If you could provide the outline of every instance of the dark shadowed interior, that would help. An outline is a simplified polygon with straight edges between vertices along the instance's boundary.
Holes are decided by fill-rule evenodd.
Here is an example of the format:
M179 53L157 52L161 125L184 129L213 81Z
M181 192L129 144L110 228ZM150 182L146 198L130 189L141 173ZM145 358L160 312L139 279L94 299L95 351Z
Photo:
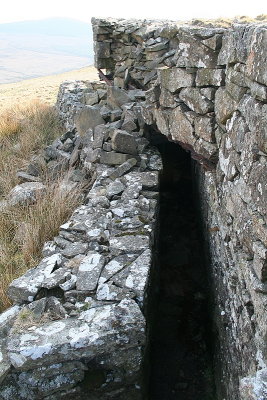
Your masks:
M198 216L192 173L194 166L189 154L176 144L169 142L161 135L154 133L152 142L158 147L163 159L163 172L161 177L160 198L160 228L158 248L158 259L156 263L159 270L156 298L153 308L154 321L151 328L150 341L149 367L150 371L148 400L215 400L216 396L214 388L213 377L211 335L209 312L209 294L207 273Z

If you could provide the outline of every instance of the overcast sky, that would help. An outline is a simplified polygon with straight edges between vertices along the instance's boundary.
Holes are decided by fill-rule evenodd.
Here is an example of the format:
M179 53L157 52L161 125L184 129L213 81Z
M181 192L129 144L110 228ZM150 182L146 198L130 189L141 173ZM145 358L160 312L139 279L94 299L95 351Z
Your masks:
M160 1L156 0L98 0L94 1L90 0L46 0L42 1L34 0L6 0L1 8L0 23L54 17L67 17L89 22L92 16L105 17L140 18L154 18L180 20L185 20L193 18L206 18L229 17L246 15L254 17L260 14L267 14L267 1L265 0L189 0L178 1L164 0Z

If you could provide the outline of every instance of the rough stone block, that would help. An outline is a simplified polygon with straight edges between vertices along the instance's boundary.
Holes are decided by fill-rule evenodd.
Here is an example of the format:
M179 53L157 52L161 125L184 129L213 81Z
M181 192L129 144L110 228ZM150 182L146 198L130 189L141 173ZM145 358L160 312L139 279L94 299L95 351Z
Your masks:
M76 115L74 119L79 135L83 136L89 128L94 128L98 125L105 124L105 122L100 113L100 109L94 106L86 106L80 110Z
M126 298L133 298L137 295L134 291L124 288L117 286L110 282L106 283L104 283L99 285L97 290L96 295L97 300L115 301L119 301Z
M107 189L106 193L108 198L110 198L114 196L114 195L118 195L122 193L124 191L125 187L125 185L118 179L114 180L116 181L110 183L107 187Z
M174 68L162 67L157 69L157 72L159 77L159 81L162 88L166 89L170 92L173 93L182 88L189 87L193 86L194 82L194 74L190 73L189 74L185 68L180 68L172 67Z
M19 181L19 183L30 182L40 182L41 180L41 178L37 176L31 175L23 171L18 171L16 174L17 177Z
M97 42L99 41L95 42L95 54L96 58L104 59L105 58L109 58L110 56L110 43L108 42Z
M87 250L88 248L88 244L83 242L73 242L75 243L68 242L68 243L62 251L62 255L68 258L71 258L75 256L80 254L84 254Z
M197 72L196 77L196 86L222 86L224 85L225 77L225 73L224 69L199 68Z
M230 29L223 35L222 42L222 47L219 54L218 59L218 65L224 65L238 62L245 63L247 58L247 49L248 31L246 26L241 24L237 24L234 30Z
M130 254L125 254L115 257L105 265L101 273L101 278L100 276L99 282L102 284L109 280L114 275L120 271L126 266L133 261L136 257L136 255Z
M5 353L3 344L0 344L0 386L9 372L11 368L11 364L7 357Z
M247 88L241 87L230 81L227 81L226 84L226 89L229 95L237 102L239 102L242 98L246 92L247 90Z
M8 202L11 206L22 205L27 205L35 203L37 201L38 197L41 197L44 193L46 189L45 185L40 182L26 182L16 186L12 189L8 195Z
M60 266L62 260L62 256L59 252L43 259L39 265L35 268L28 270L25 274L18 278L13 281L9 287L8 292L9 297L14 301L18 303L21 303L33 301L34 296L36 295L38 291L41 287L44 280L49 277L52 272L56 266Z
M84 95L84 103L87 105L91 106L98 103L99 100L98 93L97 91L89 91L91 92L86 92Z
M175 108L177 105L177 101L175 101L173 94L166 89L162 87L159 100L160 104L162 107Z
M195 134L203 139L208 142L213 143L215 142L215 122L214 117L201 116L200 118L199 116L195 118Z
M226 123L227 119L229 119L237 108L237 103L228 93L225 88L220 87L216 92L215 99L215 113L216 119L219 123L224 124Z
M108 130L106 126L104 125L99 125L95 127L93 133L93 141L92 146L95 150L97 148L102 148L102 147L104 140L107 140L108 136Z
M186 67L209 68L214 68L217 64L217 60L218 52L206 46L199 39L195 38L192 34L183 32L179 32L179 43L178 48L175 55L177 67Z
M139 252L143 251L148 248L149 244L149 237L144 235L138 235L138 233L134 233L136 234L126 234L121 236L111 237L110 242L110 248L111 254L117 255L124 254L128 252L138 253Z
M69 270L65 268L60 268L50 274L48 278L45 278L43 282L42 283L42 287L49 289L50 289L60 286L58 285L64 283L67 277L70 273L70 270Z
M134 136L125 131L121 130L115 130L112 136L111 142L113 150L123 153L129 154L136 155L138 154L138 150L136 140Z
M174 141L179 141L183 143L187 143L192 146L193 146L196 140L195 136L193 134L193 128L191 124L180 107L177 107L171 112L169 120L169 127L171 136Z
M218 149L217 145L214 144L206 141L201 138L196 142L196 143L194 147L195 152L201 155L206 159L214 161L216 161L217 157Z
M131 103L131 99L127 91L124 90L114 86L108 86L107 95L107 104L113 108L121 107L124 104Z
M23 332L15 333L9 337L7 347L12 365L17 369L31 369L62 362L71 360L89 359L103 357L111 369L114 365L106 359L115 353L119 354L121 358L121 365L125 360L123 353L127 357L124 346L127 338L127 347L135 347L144 344L145 337L144 333L145 321L140 309L134 300L123 299L119 304L106 305L101 307L92 308L87 311L82 312L78 319L73 318L47 323L39 327L33 327L29 330ZM140 367L140 363L138 360L137 371Z
M148 282L149 276L149 271L151 263L151 252L148 248L134 261L127 267L120 272L114 275L112 279L119 287L124 287L130 289L135 292L139 301L142 302L144 297L146 287Z
M105 257L98 253L89 252L85 258L84 258L79 266L77 277L77 285L76 283L77 290L81 290L92 291L96 289L98 281L100 275L105 262Z
M100 163L110 165L118 165L122 164L132 157L132 155L128 154L119 153L115 152L108 152L102 151L100 155Z
M267 86L267 73L266 69L267 57L267 33L266 26L258 26L250 29L248 33L248 40L249 44L248 49L248 56L246 62L246 75L257 82L266 86ZM245 48L244 44L241 40L239 45Z
M158 188L159 182L159 172L157 171L142 172L134 171L130 171L125 177L128 186L129 186L136 183L141 183L144 190L154 190Z
M129 171L137 164L137 160L134 158L130 158L130 159L126 161L121 165L114 170L110 175L111 180L112 179L115 179L121 176L122 176Z
M248 84L250 88L252 96L253 96L257 99L261 101L266 101L267 99L267 87L264 85L259 84L256 82L251 82L251 80Z
M205 114L212 111L214 107L213 102L211 102L208 98L204 97L199 88L186 88L181 90L179 97L189 108L197 113L201 114Z

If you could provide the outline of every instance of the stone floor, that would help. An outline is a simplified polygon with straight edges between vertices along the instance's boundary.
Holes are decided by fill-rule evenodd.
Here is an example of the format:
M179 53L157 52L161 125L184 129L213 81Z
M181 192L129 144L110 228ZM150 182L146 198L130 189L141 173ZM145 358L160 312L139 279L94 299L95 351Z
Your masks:
M212 364L210 360L210 351L207 344L209 340L208 323L208 298L206 274L197 224L197 215L193 197L190 160L187 154L177 145L170 143L159 145L163 158L164 167L161 183L159 256L160 271L159 276L159 293L157 306L155 311L155 319L151 337L150 373L149 400L216 400L213 387ZM164 161L168 156L168 163Z

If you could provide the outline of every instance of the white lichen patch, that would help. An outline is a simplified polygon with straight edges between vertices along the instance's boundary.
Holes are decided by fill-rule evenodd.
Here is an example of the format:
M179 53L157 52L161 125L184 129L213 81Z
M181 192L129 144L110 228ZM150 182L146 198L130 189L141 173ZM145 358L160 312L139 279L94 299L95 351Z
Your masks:
M84 258L79 267L79 271L84 272L90 272L97 267L99 263L103 257L99 254L98 253L94 253Z
M11 352L9 354L9 358L11 363L15 368L19 368L20 367L27 361L26 357L19 353L15 353Z
M89 338L92 339L92 338L89 326L86 324L84 324L79 327L76 327L69 330L68 335L70 339L70 346L74 348L80 348L85 347L86 343L88 343ZM99 338L97 337L99 336L94 334L94 338Z
M65 328L65 323L61 321L58 321L53 323L36 329L36 333L37 333L44 336L51 336L64 330Z
M27 343L33 341L37 340L39 336L33 335L26 333L27 334L23 334L20 338L20 345L23 346Z
M30 358L33 360L35 360L41 358L45 355L49 354L50 353L52 348L52 344L51 343L47 343L43 345L36 345L32 347L21 347L20 353L22 354L20 355L27 357L25 358Z

